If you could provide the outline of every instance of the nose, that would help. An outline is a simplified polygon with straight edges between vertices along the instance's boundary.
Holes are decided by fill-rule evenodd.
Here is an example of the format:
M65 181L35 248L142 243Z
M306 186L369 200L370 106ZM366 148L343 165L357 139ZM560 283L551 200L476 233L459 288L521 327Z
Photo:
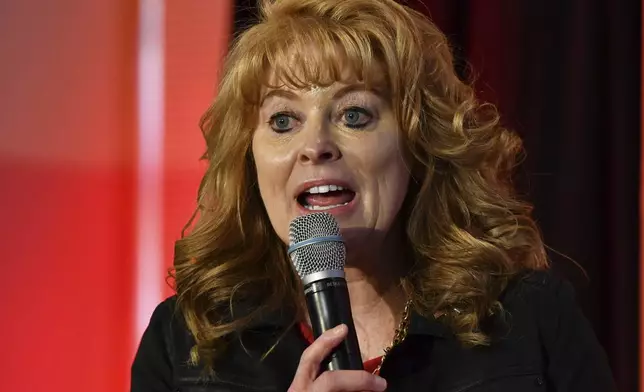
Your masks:
M335 161L341 158L341 153L339 148L330 131L326 126L322 125L323 126L316 126L309 129L305 129L302 133L303 133L304 140L298 155L298 160L304 164L318 164Z

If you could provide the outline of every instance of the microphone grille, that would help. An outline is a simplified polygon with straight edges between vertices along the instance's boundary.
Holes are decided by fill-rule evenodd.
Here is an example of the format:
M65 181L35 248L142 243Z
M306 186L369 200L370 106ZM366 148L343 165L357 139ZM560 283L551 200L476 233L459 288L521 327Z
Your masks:
M324 212L303 215L296 218L290 223L289 234L290 245L293 246L307 240L312 240L311 244L295 249L290 255L292 261L296 271L301 278L314 273L331 270L343 270L346 259L346 249L343 242L329 240L325 240L321 237L340 236L340 231L339 226L336 220L331 214ZM320 241L315 241L316 238L320 238Z

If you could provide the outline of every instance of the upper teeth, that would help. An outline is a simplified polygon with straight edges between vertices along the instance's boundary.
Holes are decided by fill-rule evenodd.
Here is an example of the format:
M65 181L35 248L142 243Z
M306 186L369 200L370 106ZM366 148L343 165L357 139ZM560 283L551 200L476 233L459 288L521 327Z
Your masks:
M335 185L323 185L319 186L315 186L305 191L312 194L322 193L326 193L332 191L340 191L344 189L343 187Z

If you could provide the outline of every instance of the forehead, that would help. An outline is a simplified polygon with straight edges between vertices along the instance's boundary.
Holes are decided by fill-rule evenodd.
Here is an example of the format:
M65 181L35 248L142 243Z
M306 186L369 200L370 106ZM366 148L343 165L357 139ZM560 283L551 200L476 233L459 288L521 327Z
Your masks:
M355 79L361 79L364 70L357 61L350 59L342 46L335 44L325 48L320 44L314 44L304 50L290 45L284 47L282 53L277 54L273 57L269 56L265 64L267 82L277 82L285 80L290 80L294 82L300 82L304 86L308 81L312 84L329 84L336 81Z
M265 70L264 78L260 93L260 103L271 96L277 91L290 92L296 94L335 94L339 92L360 91L368 90L384 95L387 84L382 71L382 67L375 65L373 70L359 69L342 54L338 54L336 58L328 58L322 59L314 54L306 58L294 54L286 62L273 64Z
M261 103L265 94L272 89L306 90L329 87L335 83L347 84L364 83L368 89L388 90L389 82L386 62L378 55L379 51L372 47L366 39L353 39L332 29L303 27L295 28L287 24L284 29L268 29L269 25L260 26L255 38L262 37L262 41L255 39L245 51L241 52L235 67L238 71L236 77L238 81L237 88L247 103L255 106Z

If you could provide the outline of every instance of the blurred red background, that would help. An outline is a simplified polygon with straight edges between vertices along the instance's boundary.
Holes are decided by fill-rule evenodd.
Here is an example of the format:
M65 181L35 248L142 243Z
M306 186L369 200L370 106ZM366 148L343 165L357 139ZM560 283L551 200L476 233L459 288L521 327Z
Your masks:
M225 0L151 1L114 0L45 2L31 0L4 2L0 5L0 90L0 156L3 276L0 304L4 317L0 325L2 390L110 392L129 389L129 368L136 344L154 306L170 292L162 280L172 259L173 242L192 213L202 167L197 159L204 150L197 120L214 95L218 65L227 47L231 26L231 3Z

